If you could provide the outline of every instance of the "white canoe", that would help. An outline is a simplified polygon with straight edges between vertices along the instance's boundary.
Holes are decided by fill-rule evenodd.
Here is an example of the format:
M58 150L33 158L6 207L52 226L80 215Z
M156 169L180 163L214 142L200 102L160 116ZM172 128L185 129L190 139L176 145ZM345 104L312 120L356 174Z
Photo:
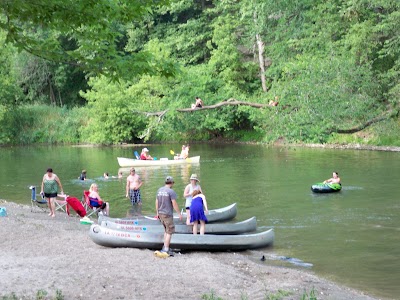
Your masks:
M129 158L117 157L118 163L121 167L137 167L156 166L175 165L186 164L199 163L200 161L200 156L196 156L185 159L178 159L178 160L163 158L155 160L143 160L133 159Z
M238 234L251 232L256 231L257 227L256 216L248 219L241 222L233 223L214 223L206 224L205 231L206 234ZM137 232L164 233L164 228L160 223L156 225L133 225L119 224L109 220L101 221L101 226L111 229L120 230L120 231ZM175 232L185 234L192 234L193 225L188 225L179 224L175 226ZM197 227L200 229L200 226Z
M274 238L274 230L270 229L265 231L257 233L233 235L219 235L207 234L203 235L183 234L173 234L170 245L171 249L188 250L219 251L238 250L245 250L265 247L273 244ZM100 226L100 225L92 224L88 233L90 237L96 244L107 247L120 247L156 249L162 249L163 243L164 233L152 233L148 232L144 233L121 231Z
M206 215L209 223L216 222L227 221L233 219L237 214L237 205L238 204L234 203L230 205L222 208L210 210L208 212ZM100 214L98 218L98 224L100 224L104 221L109 220L113 222L118 224L129 225L150 225L159 224L159 220L153 217L142 217L120 218L111 218ZM186 220L186 215L185 211L182 215L182 220L179 219L178 215L174 214L174 221L175 225L180 224L185 224Z

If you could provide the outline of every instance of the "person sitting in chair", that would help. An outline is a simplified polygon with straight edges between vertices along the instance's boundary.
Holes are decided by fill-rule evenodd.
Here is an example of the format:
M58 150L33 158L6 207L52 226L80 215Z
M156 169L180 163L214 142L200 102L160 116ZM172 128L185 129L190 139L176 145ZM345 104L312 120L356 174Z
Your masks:
M93 183L94 184L91 184L89 191L89 197L90 205L94 208L99 208L104 211L105 211L105 215L109 216L109 203L102 200L98 192L98 188L97 184Z

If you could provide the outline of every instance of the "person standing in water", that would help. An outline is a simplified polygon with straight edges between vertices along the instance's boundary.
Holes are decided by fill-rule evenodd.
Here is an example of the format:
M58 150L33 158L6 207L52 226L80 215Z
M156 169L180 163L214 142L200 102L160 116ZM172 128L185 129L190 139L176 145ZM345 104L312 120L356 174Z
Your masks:
M132 167L130 170L130 174L127 178L126 189L126 197L129 198L133 207L133 211L136 213L141 215L141 211L142 203L140 188L141 187L143 183L138 174L136 174L135 168Z

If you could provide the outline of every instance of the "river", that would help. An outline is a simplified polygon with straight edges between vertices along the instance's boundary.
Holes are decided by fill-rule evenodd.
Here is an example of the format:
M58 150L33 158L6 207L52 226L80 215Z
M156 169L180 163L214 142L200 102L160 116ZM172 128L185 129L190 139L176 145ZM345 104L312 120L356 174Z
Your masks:
M142 187L143 211L153 216L155 194L168 174L175 178L175 189L179 197L178 204L183 207L183 191L192 173L197 173L210 209L222 207L234 202L238 204L237 222L256 215L259 228L275 227L275 242L273 247L254 251L247 251L250 259L258 260L264 254L268 259L268 263L295 268L307 268L328 279L369 293L377 297L397 300L400 294L400 203L398 194L400 179L400 153L356 150L318 149L295 147L268 147L257 145L236 145L192 144L191 156L201 155L200 164L164 167L136 168L144 183ZM112 217L126 216L130 209L130 202L124 197L127 169L119 169L116 156L133 157L133 150L140 152L140 147L126 146L112 147L56 146L0 147L0 198L30 205L30 185L40 185L42 177L48 167L52 167L61 180L67 194L81 198L83 190L89 188L91 182L98 182L100 195L110 203ZM333 171L338 171L343 183L343 191L333 194L313 194L310 189L311 184L330 178ZM169 150L179 152L180 144L167 145L146 145L152 156L173 158ZM102 176L105 171L115 176L122 170L124 179L111 178L106 181ZM77 179L82 169L87 169L89 181L82 183Z

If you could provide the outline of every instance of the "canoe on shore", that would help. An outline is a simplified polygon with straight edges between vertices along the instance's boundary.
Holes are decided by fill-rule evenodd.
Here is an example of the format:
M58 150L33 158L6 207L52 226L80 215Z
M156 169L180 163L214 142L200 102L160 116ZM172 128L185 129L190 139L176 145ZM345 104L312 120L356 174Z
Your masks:
M199 163L200 161L200 156L193 156L195 157L190 157L186 159L179 159L175 160L173 159L163 158L155 160L141 160L121 157L117 157L118 163L120 167L136 167L157 166L177 165L184 164L188 164Z
M203 235L183 234L173 234L170 245L171 249L188 250L221 251L235 250L238 251L265 247L273 244L274 238L274 233L273 228L262 232L246 234L232 235L219 235L207 234ZM163 245L163 241L164 233L151 233L149 232L143 233L122 231L106 228L96 224L90 226L89 235L96 244L107 247L143 248L148 249L161 249Z
M317 183L311 186L311 188L312 192L317 193L329 193L338 192L342 189L342 185L339 183Z
M206 215L209 223L227 221L233 219L237 214L237 205L238 204L234 203L229 206L217 209L211 210ZM159 224L159 220L154 217L144 217L118 218L111 218L103 215L99 215L98 224L100 224L104 221L109 220L113 222L118 224L131 225L144 225ZM186 222L186 215L185 211L182 215L182 220L179 219L178 215L174 214L174 221L175 225L182 224L183 226Z
M248 219L241 222L233 223L216 223L206 224L205 230L205 234L238 234L256 231L257 227L256 216ZM164 228L160 223L156 225L130 225L120 224L113 222L109 220L101 221L101 226L104 227L121 231L136 232L164 233ZM175 225L175 232L183 234L192 234L193 225ZM198 225L198 230L200 227Z

